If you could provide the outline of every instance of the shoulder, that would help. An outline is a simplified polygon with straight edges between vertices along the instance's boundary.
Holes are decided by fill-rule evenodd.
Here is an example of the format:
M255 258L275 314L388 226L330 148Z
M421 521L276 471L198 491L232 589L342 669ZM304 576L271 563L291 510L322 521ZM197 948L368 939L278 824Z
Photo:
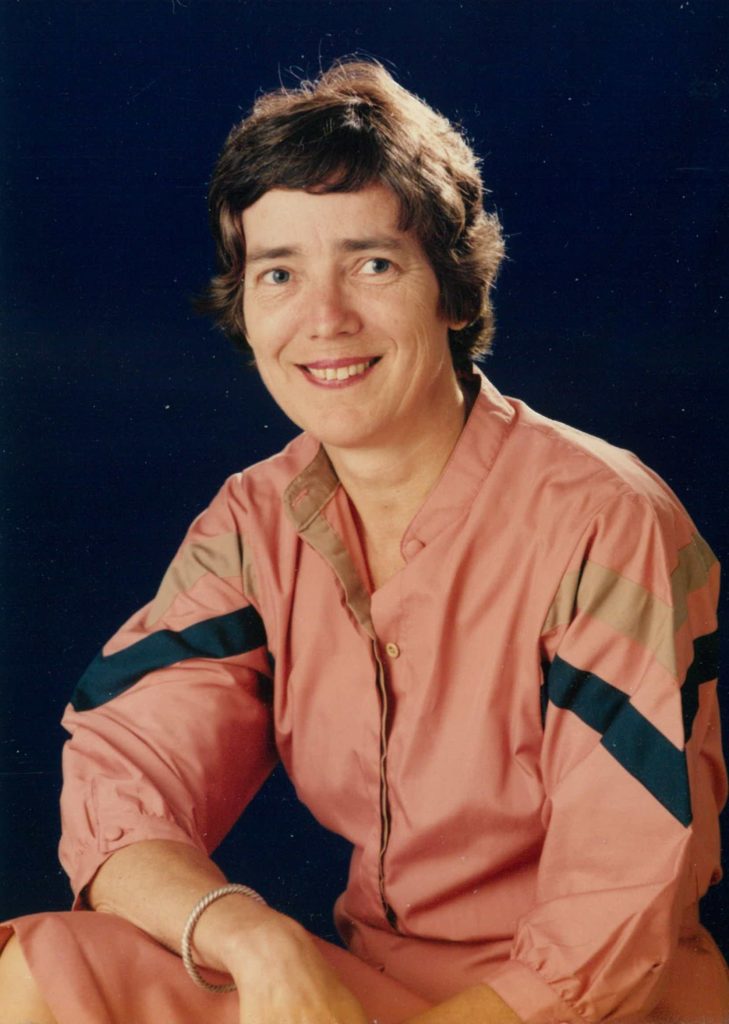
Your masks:
M319 449L317 442L303 433L296 437L280 452L229 476L207 504L191 522L178 555L188 549L209 550L223 543L236 552L244 541L249 541L261 534L275 540L284 518L282 497L292 478L311 462Z
M682 503L666 482L634 453L588 433L540 414L521 401L509 397L508 402L514 412L511 431L502 452L503 462L502 470L513 482L513 493L521 492L523 500L544 515L557 517L562 524L581 531L598 517L615 519L624 523L642 522L646 527L651 524L670 533L693 534L696 529Z
M703 575L715 560L682 504L664 480L633 453L583 431L540 414L521 401L497 395L498 406L487 382L473 411L479 410L484 444L488 444L491 410L497 406L506 428L497 454L482 493L483 513L491 524L504 522L509 532L518 536L550 578L559 578L566 571L576 571L589 558L612 570L627 575L642 586L660 576L660 589L668 594L666 579L689 556L700 564Z
M676 496L658 474L644 464L636 454L600 438L540 414L521 401L508 399L515 411L514 429L512 435L515 453L523 457L528 450L530 462L538 462L542 467L540 478L558 475L566 485L589 487L597 501L603 501L618 495L632 495L659 504L680 504Z
M633 453L596 437L539 414L521 402L508 399L515 412L510 459L516 458L521 466L529 466L532 503L548 510L544 517L564 541L565 568L575 574L575 582L589 583L593 578L586 571L586 565L609 575L612 594L616 580L628 581L657 595L668 606L683 605L683 593L700 589L709 581L714 588L719 567L714 554L700 535L692 519L670 487ZM555 538L555 550L561 546Z
M535 501L542 506L551 505L562 514L566 504L588 516L606 501L619 496L645 499L649 505L682 507L667 484L632 452L571 426L541 414L519 399L503 396L477 368L467 385L477 392L469 421L476 444L482 449L495 447L496 455L491 466L499 485L516 507L522 502L533 508Z
M283 497L288 486L314 459L319 449L319 443L308 434L303 433L298 435L278 453L251 465L227 478L217 494L212 506L227 507L237 515L247 516L265 512L268 516L281 509Z

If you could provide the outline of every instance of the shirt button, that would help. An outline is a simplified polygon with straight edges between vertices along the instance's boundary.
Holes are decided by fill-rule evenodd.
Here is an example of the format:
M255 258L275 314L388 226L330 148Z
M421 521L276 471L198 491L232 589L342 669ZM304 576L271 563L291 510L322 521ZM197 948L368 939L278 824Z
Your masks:
M120 826L109 826L103 830L103 838L108 842L113 842L122 838L124 834L124 829Z
M394 659L400 656L400 652L399 646L393 642L388 642L385 647L386 652L390 658Z
M412 559L422 550L424 546L423 542L415 538L413 538L404 545L403 552L404 556L408 559Z

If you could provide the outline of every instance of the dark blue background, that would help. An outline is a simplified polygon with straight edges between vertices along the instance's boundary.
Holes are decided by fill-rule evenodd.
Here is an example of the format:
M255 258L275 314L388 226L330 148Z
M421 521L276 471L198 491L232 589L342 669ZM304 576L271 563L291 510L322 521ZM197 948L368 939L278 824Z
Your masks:
M540 410L636 451L675 487L720 558L727 552L727 215L729 73L725 51L729 22L724 1L666 0L624 2L551 0L209 2L182 0L31 2L2 1L2 157L3 426L2 667L2 916L67 905L68 889L55 860L60 714L77 677L102 643L133 610L151 597L188 524L229 473L279 448L292 431L220 335L190 313L187 297L202 286L212 266L205 207L206 180L229 126L247 110L255 93L356 49L392 64L402 83L466 126L484 160L484 175L508 235L509 259L498 285L499 337L486 369L501 390L524 398ZM283 779L276 777L220 853L226 868L325 934L330 934L329 904L343 883L347 848L315 831ZM706 900L705 917L729 951L727 883Z

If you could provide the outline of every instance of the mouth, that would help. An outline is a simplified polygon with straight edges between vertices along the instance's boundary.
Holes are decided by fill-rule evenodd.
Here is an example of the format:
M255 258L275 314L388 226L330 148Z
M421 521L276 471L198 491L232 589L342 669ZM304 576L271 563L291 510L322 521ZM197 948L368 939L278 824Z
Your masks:
M299 364L299 367L312 382L318 385L328 387L341 387L356 383L365 378L381 357L370 357L357 360L344 358L318 361L306 364Z

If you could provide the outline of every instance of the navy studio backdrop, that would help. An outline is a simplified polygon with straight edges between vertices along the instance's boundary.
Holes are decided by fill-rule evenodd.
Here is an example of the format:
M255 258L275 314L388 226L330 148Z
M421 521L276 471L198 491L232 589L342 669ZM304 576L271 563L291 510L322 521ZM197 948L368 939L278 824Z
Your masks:
M68 906L69 889L57 863L60 716L78 675L117 626L151 597L190 520L205 506L228 474L277 450L294 432L223 337L191 312L189 301L213 268L204 194L212 165L231 123L243 116L258 90L314 73L334 57L356 51L383 59L402 83L463 124L482 157L490 204L503 218L510 254L497 288L498 340L485 368L498 387L544 412L635 451L673 485L720 559L729 557L726 411L729 371L727 348L728 10L723 0L581 0L417 0L249 0L245 2L77 0L0 2L2 26L2 425L2 764L0 768L2 876L0 916ZM345 881L348 848L318 828L277 772L218 854L225 869L326 936L333 934L329 907ZM705 918L729 953L729 887L725 881L705 900Z

